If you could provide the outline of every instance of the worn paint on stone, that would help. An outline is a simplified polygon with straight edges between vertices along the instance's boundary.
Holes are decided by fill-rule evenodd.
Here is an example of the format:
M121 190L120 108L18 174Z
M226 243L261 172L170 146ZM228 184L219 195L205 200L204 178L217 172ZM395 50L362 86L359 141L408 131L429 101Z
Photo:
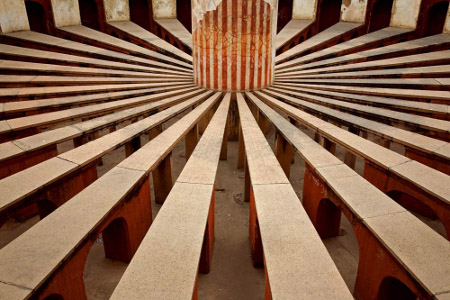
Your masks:
M297 19L315 19L316 15L317 7L317 0L294 0L293 3L293 9L292 18Z
M341 21L348 22L363 23L365 20L367 4L367 0L344 0L342 1L341 12Z
M166 19L177 18L176 9L176 0L152 0L153 14L155 19Z
M79 7L79 4L77 0L51 0L54 18L56 27L62 27L67 26L80 25L81 23Z
M271 84L273 80L275 45L277 3L263 0L249 0L245 1L235 0L223 0L215 9L205 12L193 31L193 46L194 80L199 85L211 89L225 91L237 91L259 89ZM193 23L197 21L193 15Z
M222 1L223 0L192 0L192 23L194 29L203 18L206 12L216 10L218 6Z
M30 30L28 19L25 7L24 0L0 0L0 29L4 34L19 31Z
M107 22L118 21L129 21L130 19L130 13L129 4L128 0L103 0L105 9L106 19Z
M394 0L393 8L390 26L397 27L415 29L417 25L417 22L420 8L421 0Z
M445 24L444 28L443 33L450 33L450 8L447 12L447 15Z
M192 3L192 16L193 14L192 20L193 18L192 28L194 29L203 18L204 14L207 12L216 10L222 1L223 0L193 0ZM272 9L278 6L278 0L263 0L266 2L270 5L271 9Z

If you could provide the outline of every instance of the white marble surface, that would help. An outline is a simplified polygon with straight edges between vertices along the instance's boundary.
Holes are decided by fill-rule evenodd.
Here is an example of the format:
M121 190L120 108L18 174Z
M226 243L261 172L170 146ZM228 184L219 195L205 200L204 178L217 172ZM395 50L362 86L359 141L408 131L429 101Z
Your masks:
M18 31L28 30L30 29L29 25L26 11L24 1L12 0L0 0L0 32L7 33Z
M450 33L450 8L447 13L447 15L446 20L444 28L443 33Z
M368 0L352 0L350 1L344 1L342 2L341 11L341 21L348 22L350 22L363 23L365 20L367 4ZM348 4L345 2L349 2Z
M294 0L293 3L293 12L292 17L295 19L313 19L316 17L317 1L318 0Z
M118 21L129 21L130 19L130 13L129 4L128 0L103 0L106 16L106 20L107 22Z
M79 7L79 4L77 0L51 0L52 2L53 13L56 27L62 27L67 26L80 25L81 23Z
M176 9L176 0L152 0L153 14L154 18L157 19L164 19L177 18Z
M420 8L421 0L394 0L393 8L390 26L395 27L399 27L406 28L415 29L417 25L417 21Z

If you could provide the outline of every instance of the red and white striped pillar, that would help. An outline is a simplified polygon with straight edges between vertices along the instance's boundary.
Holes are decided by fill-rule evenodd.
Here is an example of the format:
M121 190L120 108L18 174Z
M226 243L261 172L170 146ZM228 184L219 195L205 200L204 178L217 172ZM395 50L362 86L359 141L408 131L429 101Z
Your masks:
M194 79L196 84L209 89L224 91L240 91L264 88L273 82L274 76L275 41L277 18L277 0L192 0L193 10L193 55Z

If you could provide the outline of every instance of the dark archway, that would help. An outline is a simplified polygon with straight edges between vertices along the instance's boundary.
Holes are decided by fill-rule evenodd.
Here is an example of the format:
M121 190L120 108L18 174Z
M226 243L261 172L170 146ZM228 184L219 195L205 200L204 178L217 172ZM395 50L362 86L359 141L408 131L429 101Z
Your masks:
M392 8L394 0L379 0L374 3L371 11L370 16L368 32L373 32L385 28L389 26L392 12Z
M437 3L430 7L425 17L425 21L423 25L424 27L424 37L442 33L445 24L449 3L448 1L442 1Z
M106 229L102 232L105 254L107 258L123 261L128 263L132 257L129 236L127 221L123 218L117 218L110 223Z
M433 210L423 203L415 198L409 195L396 190L392 190L387 193L388 196L405 208L411 211L419 214L430 219L437 219L437 217Z
M48 199L44 199L37 202L37 203L40 219L43 219L57 209L59 207L53 202L48 200Z
M177 19L180 21L189 32L192 32L192 21L191 10L192 12L191 5L191 0L176 0Z
M339 236L340 223L341 219L341 211L333 202L326 198L325 198L320 201L318 208L316 220L317 228L316 228L319 234L322 239Z
M152 0L129 0L130 10L130 20L135 23L147 30L150 31L151 29L151 24L152 14L151 7L148 2Z
M289 22L292 18L293 4L293 0L279 0L278 6L278 10L277 33L281 31Z
M48 22L48 20L45 9L40 3L33 1L26 1L25 4L28 18L31 30L34 31L46 34L50 34L50 30Z
M341 10L342 0L323 0L320 4L319 11L318 28L318 32L320 32L326 29L339 22L340 18L340 14Z
M97 6L97 4L95 0L78 0L79 2L79 7L80 11L81 21L83 25L96 30L101 30L101 24L99 10Z
M50 295L43 299L46 300L62 300L64 299L61 295L57 294L54 294Z
M397 279L392 277L384 278L380 286L377 299L382 300L395 300L399 299L406 300L416 300L417 296L403 283Z

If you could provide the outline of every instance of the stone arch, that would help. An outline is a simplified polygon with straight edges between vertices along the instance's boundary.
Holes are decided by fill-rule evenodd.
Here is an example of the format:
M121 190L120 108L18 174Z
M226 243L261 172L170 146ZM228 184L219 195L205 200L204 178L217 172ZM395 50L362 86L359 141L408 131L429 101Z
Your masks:
M115 219L104 229L102 233L105 252L105 257L122 261L127 262L131 261L132 256L130 242L128 226L127 222L124 218L120 217Z
M97 1L93 0L78 0L79 4L80 14L82 24L90 28L101 31L103 28L101 13L101 11Z
M46 34L50 34L50 28L49 24L48 15L45 8L42 4L37 1L27 0L25 3L26 10L31 30Z
M385 277L380 285L378 294L377 299L382 300L393 300L397 299L410 300L414 300L418 298L404 283L397 279L393 277Z
M323 198L319 203L316 216L317 226L317 230L319 234L322 239L327 238L334 237L339 235L339 229L341 218L341 212L339 208L332 201L327 198Z
M400 191L396 190L392 190L388 192L387 191L387 195L402 206L411 211L419 214L430 219L437 219L437 215L433 211L433 210L422 202L418 200L412 196Z
M440 1L430 5L429 9L425 13L424 17L423 30L423 35L424 37L438 34L442 33L445 23L448 9L449 5L449 1Z

